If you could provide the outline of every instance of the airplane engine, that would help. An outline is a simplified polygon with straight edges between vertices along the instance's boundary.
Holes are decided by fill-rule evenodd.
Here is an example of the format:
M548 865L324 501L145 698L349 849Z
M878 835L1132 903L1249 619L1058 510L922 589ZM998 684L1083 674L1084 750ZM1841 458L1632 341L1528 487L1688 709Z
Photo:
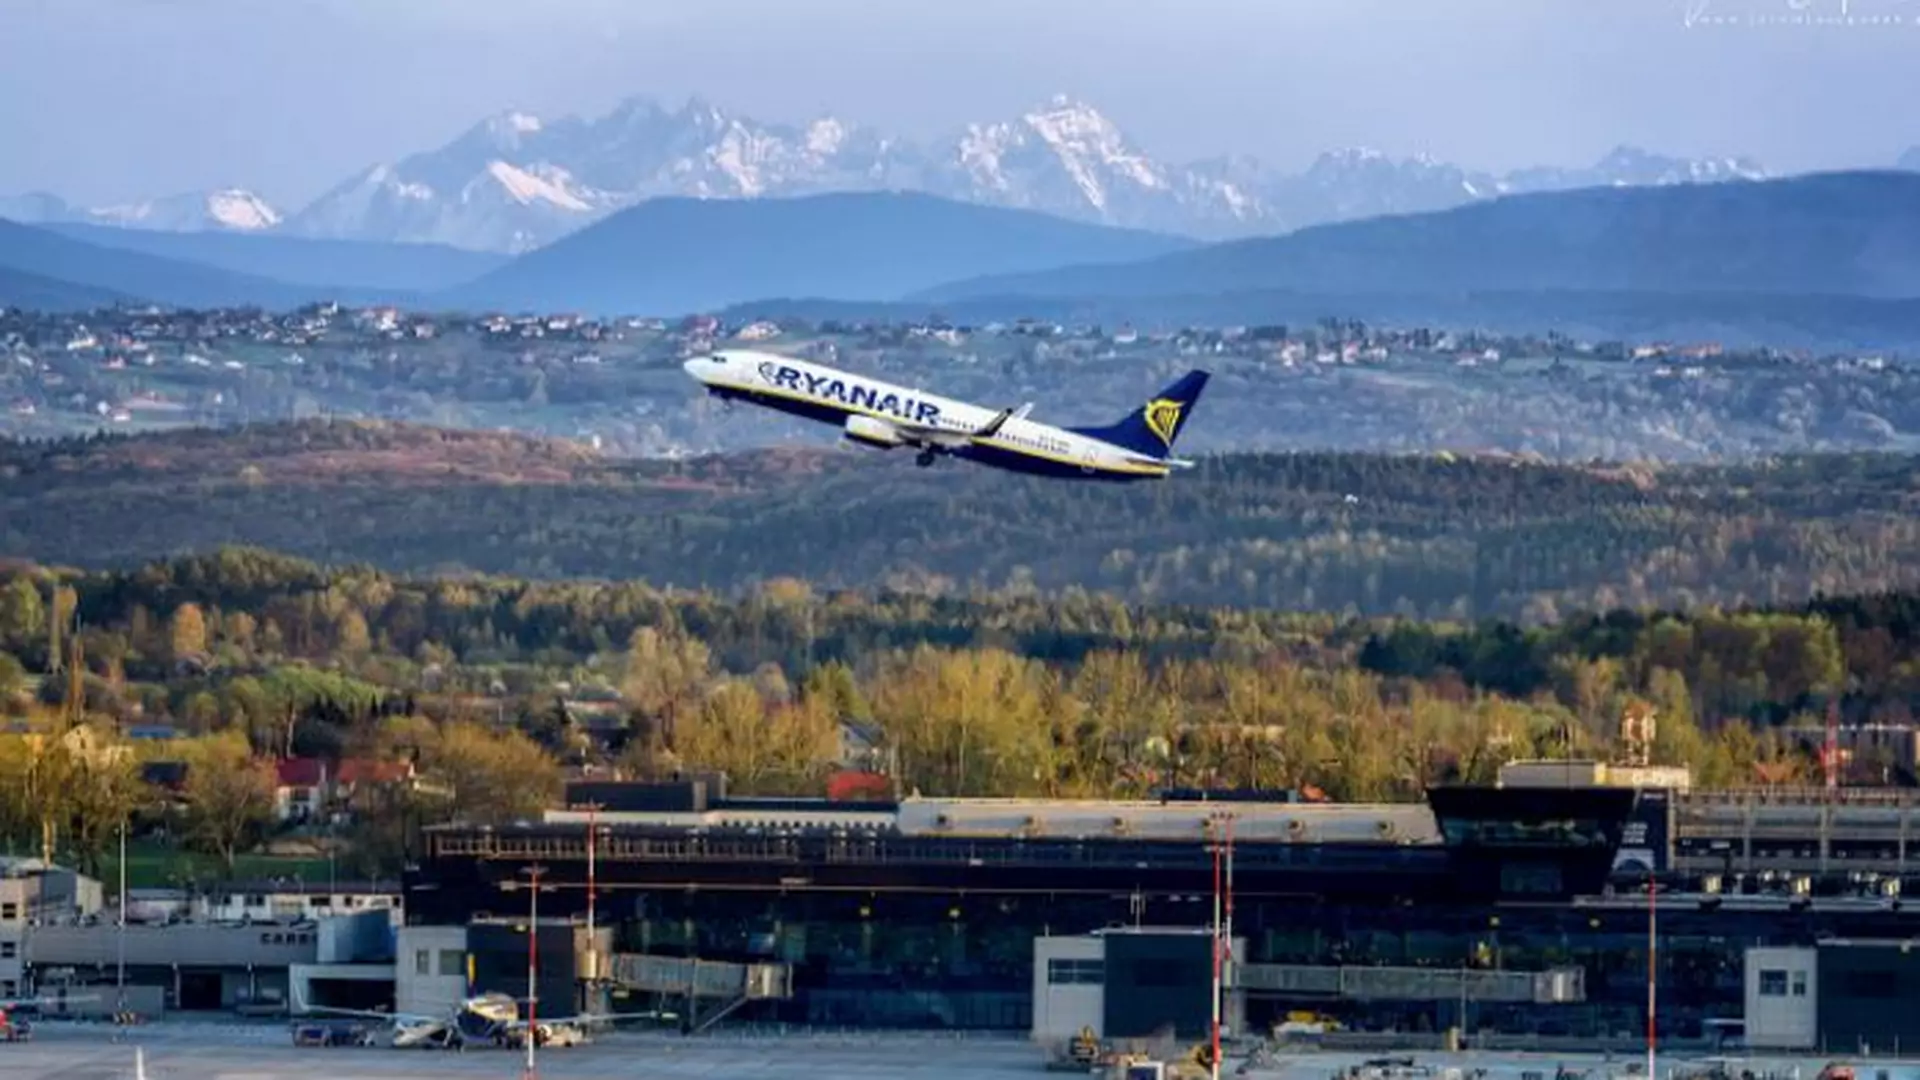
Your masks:
M902 445L904 441L899 432L893 425L872 417L855 415L849 416L845 422L845 434L848 439L868 445L883 448L892 448Z

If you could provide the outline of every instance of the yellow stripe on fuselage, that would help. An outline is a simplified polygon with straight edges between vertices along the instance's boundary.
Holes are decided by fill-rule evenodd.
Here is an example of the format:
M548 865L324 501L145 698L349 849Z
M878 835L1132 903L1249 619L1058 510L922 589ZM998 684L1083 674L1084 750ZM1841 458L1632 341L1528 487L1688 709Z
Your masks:
M1049 453L1004 440L997 436L969 438L974 443L1014 454L1091 471L1116 473L1120 475L1165 477L1170 471L1170 466L1147 463L1091 463ZM743 386L733 385L724 388L746 393L765 394L817 406L822 406L850 413L857 413L892 424L903 425L901 420L882 411L835 400L819 398L770 386ZM955 431L953 435L964 436L964 432Z

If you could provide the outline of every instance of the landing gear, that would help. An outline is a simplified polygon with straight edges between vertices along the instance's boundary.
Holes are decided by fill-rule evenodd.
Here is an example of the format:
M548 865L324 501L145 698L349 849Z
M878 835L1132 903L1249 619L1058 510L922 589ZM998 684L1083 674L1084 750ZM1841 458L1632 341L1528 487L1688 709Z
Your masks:
M929 467L934 463L936 455L934 451L930 449L922 449L917 455L915 459L916 465L923 468Z

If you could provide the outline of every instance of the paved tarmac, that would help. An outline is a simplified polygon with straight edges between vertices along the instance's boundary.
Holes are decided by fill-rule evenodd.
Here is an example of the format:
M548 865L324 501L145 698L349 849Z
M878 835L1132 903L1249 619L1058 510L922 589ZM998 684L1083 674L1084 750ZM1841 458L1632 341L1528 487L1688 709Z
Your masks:
M135 1029L52 1023L40 1026L30 1044L0 1044L0 1080L133 1080L136 1045L144 1052L147 1080L422 1080L489 1077L516 1080L524 1075L523 1052L490 1048L460 1052L382 1047L298 1048L283 1024L157 1023ZM896 1033L800 1034L785 1036L720 1034L693 1039L657 1034L617 1033L585 1045L538 1052L538 1073L549 1080L690 1080L999 1080L1048 1077L1040 1050L1015 1037ZM1437 1068L1485 1069L1487 1080L1521 1080L1523 1071L1553 1077L1558 1067L1589 1071L1590 1080L1619 1075L1637 1060L1561 1055L1400 1053ZM1329 1080L1338 1069L1372 1055L1292 1053L1267 1066L1241 1074L1242 1080ZM1831 1057L1779 1058L1749 1059L1743 1064L1760 1074L1812 1080ZM1865 1080L1920 1080L1920 1068L1911 1063L1877 1062L1857 1072ZM1687 1062L1678 1056L1660 1061L1662 1077ZM1235 1075L1239 1059L1230 1054L1222 1076Z
M524 1071L524 1052L481 1047L462 1052L382 1047L301 1048L293 1046L286 1026L154 1025L118 1033L113 1028L41 1026L30 1044L0 1044L0 1080L132 1080L136 1045L143 1049L147 1080L416 1080L474 1077L520 1078ZM906 1080L989 1080L1043 1076L1040 1051L1017 1039L943 1038L939 1036L797 1036L786 1039L610 1035L584 1046L549 1049L536 1055L541 1078L582 1080L709 1077L730 1080L858 1080L900 1077Z

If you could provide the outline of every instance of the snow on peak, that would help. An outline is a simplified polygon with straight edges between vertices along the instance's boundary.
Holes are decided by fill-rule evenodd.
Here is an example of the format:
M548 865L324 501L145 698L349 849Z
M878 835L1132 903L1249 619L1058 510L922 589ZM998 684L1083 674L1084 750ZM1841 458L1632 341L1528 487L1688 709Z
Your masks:
M1062 94L1055 95L1047 109L1029 112L1022 118L1027 128L1053 151L1091 205L1103 211L1108 210L1108 192L1098 173L1104 172L1144 189L1163 190L1170 186L1160 165L1131 148L1116 125L1096 109Z
M828 156L837 152L844 144L848 134L847 125L837 119L829 117L816 120L806 128L805 140L808 151L817 156Z
M208 195L206 205L208 218L226 228L244 231L252 231L272 228L282 221L281 215L261 198L251 192L236 188L219 190Z
M538 117L517 111L511 111L501 118L504 125L511 130L522 133L531 133L541 131L542 123Z
M206 192L191 192L137 202L92 209L86 212L86 218L97 222L127 227L168 231L199 231L208 229L242 231L257 231L272 228L280 223L281 215L260 197L243 189L230 188Z
M1068 139L1094 139L1116 143L1123 142L1121 134L1113 123L1095 108L1064 95L1054 95L1046 108L1029 111L1023 118L1029 127L1053 141Z
M536 167L536 171L529 171L497 159L488 163L486 171L513 200L523 205L543 203L562 209L578 212L589 212L593 207L571 190L571 177L566 170L549 165Z

